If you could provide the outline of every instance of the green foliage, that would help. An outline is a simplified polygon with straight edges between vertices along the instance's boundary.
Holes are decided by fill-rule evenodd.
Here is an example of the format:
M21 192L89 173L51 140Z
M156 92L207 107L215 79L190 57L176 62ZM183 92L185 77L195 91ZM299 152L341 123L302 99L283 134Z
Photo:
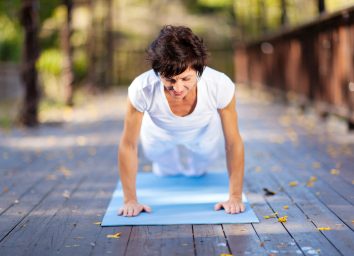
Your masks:
M88 60L87 55L84 51L80 50L77 50L74 55L73 61L73 65L75 81L78 82L82 80L86 77L88 68Z
M59 50L55 48L51 48L53 49L49 49L42 51L39 59L37 62L37 68L39 72L43 72L55 76L59 76L61 72L61 65L63 61L62 55L61 54Z
M1 30L0 37L0 61L18 62L21 56L22 37L21 33L18 33L19 27L19 25L10 19L5 15L1 15L0 13L0 32Z
M225 8L232 7L233 3L233 0L199 0L197 1L199 5L208 7L213 8Z

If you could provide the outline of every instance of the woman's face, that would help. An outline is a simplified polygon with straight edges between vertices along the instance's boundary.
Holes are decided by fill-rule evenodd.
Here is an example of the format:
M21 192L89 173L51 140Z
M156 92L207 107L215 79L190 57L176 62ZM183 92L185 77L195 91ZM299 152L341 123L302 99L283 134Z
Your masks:
M161 77L162 83L163 81L164 86L170 95L177 100L182 99L192 90L197 83L197 72L193 69L189 67L185 71L178 75L169 78Z

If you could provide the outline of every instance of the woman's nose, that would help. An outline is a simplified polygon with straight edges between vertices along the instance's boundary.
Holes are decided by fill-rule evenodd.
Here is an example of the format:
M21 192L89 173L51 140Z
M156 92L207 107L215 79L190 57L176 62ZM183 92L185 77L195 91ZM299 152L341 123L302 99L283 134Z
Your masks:
M173 87L174 91L179 92L183 91L183 86L182 82L178 81L173 85Z

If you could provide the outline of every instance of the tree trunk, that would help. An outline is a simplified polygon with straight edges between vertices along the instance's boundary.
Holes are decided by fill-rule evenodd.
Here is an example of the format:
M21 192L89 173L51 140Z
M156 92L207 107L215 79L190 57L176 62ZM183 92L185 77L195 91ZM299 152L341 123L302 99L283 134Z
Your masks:
M326 0L318 0L318 12L320 15L325 13L326 12L325 1Z
M64 93L65 101L66 105L71 106L73 105L73 84L74 80L73 67L73 51L72 46L70 40L72 33L72 18L73 0L62 0L66 8L67 13L65 23L61 30L61 44L63 55L62 79L64 89Z
M38 33L39 25L38 14L39 4L37 0L22 0L20 15L20 20L25 32L22 64L21 69L21 76L25 90L22 108L20 114L19 121L26 126L34 126L38 125L38 114L39 92L37 77L38 76L35 64L39 56L39 50Z
M285 26L288 25L288 18L287 11L286 0L281 0L281 26Z
M113 82L113 71L114 51L114 46L113 25L113 10L114 12L113 4L112 0L106 0L107 2L106 11L107 9L106 24L106 37L107 51L106 72L106 79L105 84L109 86L111 86Z

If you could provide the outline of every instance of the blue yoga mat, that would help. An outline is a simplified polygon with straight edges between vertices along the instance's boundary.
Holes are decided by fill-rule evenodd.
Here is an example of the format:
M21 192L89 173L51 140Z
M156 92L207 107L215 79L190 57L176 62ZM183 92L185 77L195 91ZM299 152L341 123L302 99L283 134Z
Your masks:
M221 173L209 173L200 177L171 176L165 177L160 177L150 173L138 173L137 178L137 194L140 203L149 205L152 209L151 213L142 212L137 217L126 217L117 215L118 209L122 206L123 200L123 193L119 182L102 221L102 226L141 225L195 224L213 224L236 223L251 223L260 222L251 208L245 196L243 194L243 201L247 209L243 213L235 214L228 214L223 210L215 211L214 206L217 202L227 200L228 196L228 177L226 172Z

